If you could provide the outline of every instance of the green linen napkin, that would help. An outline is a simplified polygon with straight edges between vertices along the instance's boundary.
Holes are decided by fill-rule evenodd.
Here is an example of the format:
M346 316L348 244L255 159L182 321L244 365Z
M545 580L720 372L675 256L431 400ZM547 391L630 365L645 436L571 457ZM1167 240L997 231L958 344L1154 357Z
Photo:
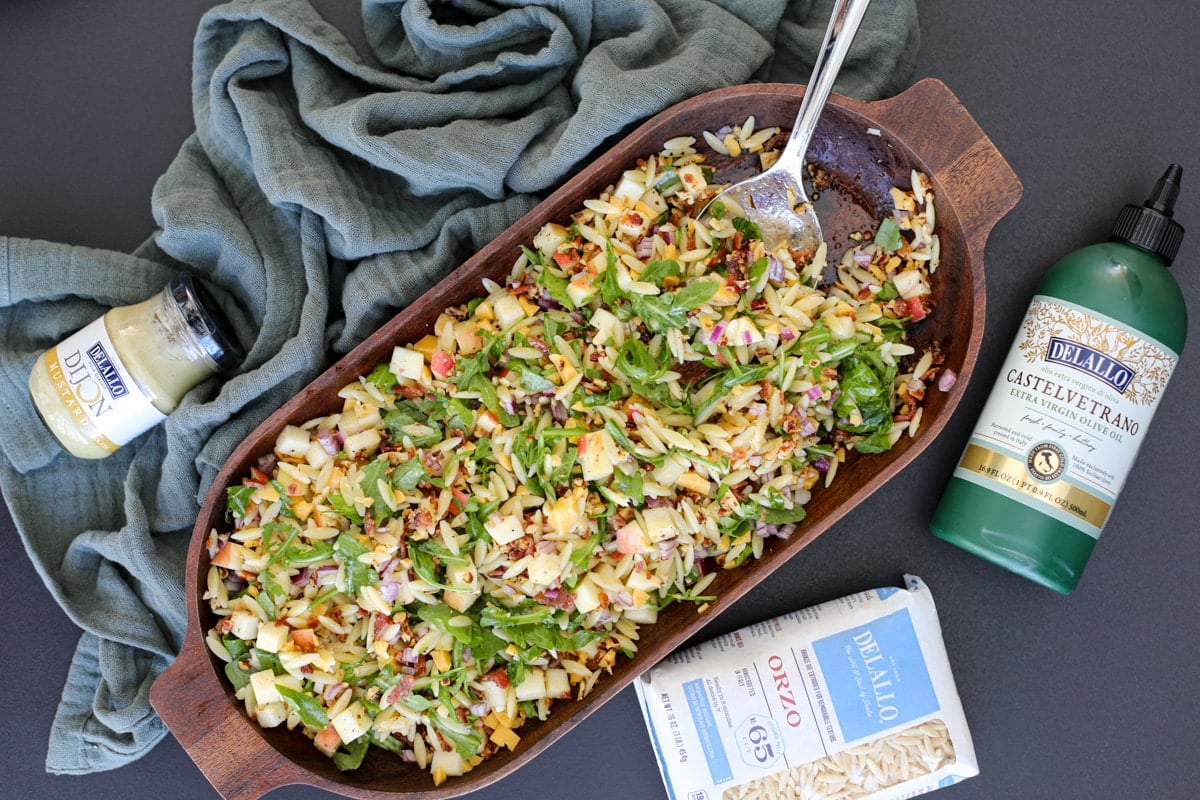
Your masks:
M676 102L707 90L752 81L807 82L833 0L543 0L362 0L362 17L370 54L361 53L307 3L296 0L248 0L215 7L203 17L196 36L192 93L196 128L153 191L156 233L131 255L14 238L0 238L0 410L4 415L0 484L25 548L50 592L83 631L52 728L46 765L50 772L81 773L118 767L146 753L166 732L147 700L151 682L174 658L185 630L184 558L199 502L226 455L273 409L512 222L634 124ZM197 274L228 312L249 355L234 377L197 386L165 423L101 462L81 461L63 453L36 416L25 383L38 353L112 307L143 300L183 269ZM875 0L846 62L837 91L866 99L894 94L908 85L919 44L914 0Z

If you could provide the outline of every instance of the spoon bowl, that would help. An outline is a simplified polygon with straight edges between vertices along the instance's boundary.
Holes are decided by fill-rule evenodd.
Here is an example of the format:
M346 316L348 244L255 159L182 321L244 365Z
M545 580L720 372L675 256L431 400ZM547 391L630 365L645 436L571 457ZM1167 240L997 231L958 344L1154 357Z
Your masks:
M788 140L774 165L757 175L729 186L709 201L699 215L701 219L714 215L718 208L734 206L733 213L747 218L756 223L769 250L786 242L790 249L802 252L815 252L823 240L821 224L804 188L804 161L816 124L827 101L841 66L871 0L836 0L814 69Z

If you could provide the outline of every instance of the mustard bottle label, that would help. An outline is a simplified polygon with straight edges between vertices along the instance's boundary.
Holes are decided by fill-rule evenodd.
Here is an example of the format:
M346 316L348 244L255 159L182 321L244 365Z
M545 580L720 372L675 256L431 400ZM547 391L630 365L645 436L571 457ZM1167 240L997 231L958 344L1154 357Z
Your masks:
M1061 299L1041 295L1035 296L954 474L1063 522L1097 539L1129 472L1179 355L1162 344L1117 321Z
M85 436L103 450L112 452L165 419L133 379L107 332L103 318L99 318L48 351L43 355L55 394L70 414L73 422Z

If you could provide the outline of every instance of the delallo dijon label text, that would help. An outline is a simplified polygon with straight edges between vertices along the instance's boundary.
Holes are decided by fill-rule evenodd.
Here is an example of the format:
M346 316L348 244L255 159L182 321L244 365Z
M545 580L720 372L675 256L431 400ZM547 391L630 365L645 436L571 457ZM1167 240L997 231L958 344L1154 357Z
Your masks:
M1171 349L1112 319L1057 298L1036 295L1002 367L1000 375L954 474L1048 514L1091 536L1098 538L1123 484L1178 357Z
M56 394L81 432L104 450L111 452L165 418L140 389L122 362L101 318L66 339L43 355Z

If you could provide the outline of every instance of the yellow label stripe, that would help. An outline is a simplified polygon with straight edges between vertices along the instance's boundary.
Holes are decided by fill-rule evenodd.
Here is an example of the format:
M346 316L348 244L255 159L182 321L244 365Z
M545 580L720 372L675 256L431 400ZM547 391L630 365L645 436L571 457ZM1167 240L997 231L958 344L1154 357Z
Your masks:
M1111 503L1061 479L1050 482L1040 482L1031 478L1023 461L976 444L969 444L959 464L959 468L1003 485L1012 490L1052 506L1098 529L1102 527L1111 509Z

